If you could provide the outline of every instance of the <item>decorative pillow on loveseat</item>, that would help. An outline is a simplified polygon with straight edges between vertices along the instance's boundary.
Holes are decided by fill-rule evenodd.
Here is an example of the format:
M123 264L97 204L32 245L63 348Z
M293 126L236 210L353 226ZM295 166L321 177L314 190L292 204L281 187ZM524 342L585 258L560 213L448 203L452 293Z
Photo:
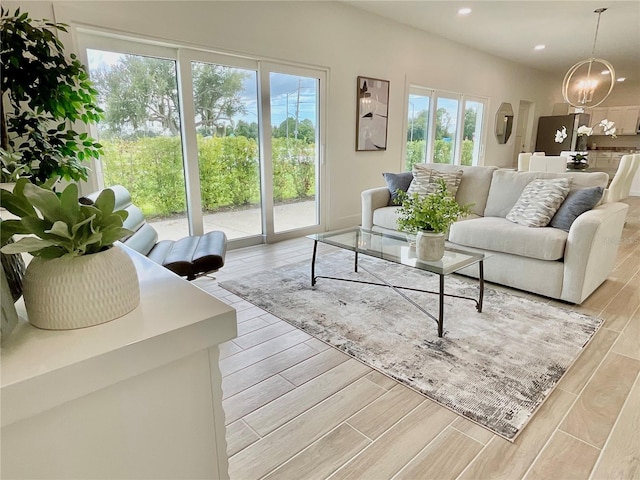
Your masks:
M542 227L547 226L566 197L569 193L571 180L570 178L555 178L553 179L541 179L531 181L524 189L517 202L506 216L506 219L525 226L534 227Z
M594 208L602 198L604 190L603 187L590 187L569 192L567 196L556 212L549 224L550 227L557 228L569 232L571 226L578 216Z
M382 174L385 179L391 195L388 206L394 206L399 204L398 199L398 189L406 193L414 177L412 172L403 172L401 173L384 173Z
M444 179L447 185L448 192L455 197L463 174L463 170L458 170L450 172L442 171L438 171L430 168L423 164L415 164L413 167L413 180L407 192L409 194L417 193L421 195L429 195L437 191L437 180Z

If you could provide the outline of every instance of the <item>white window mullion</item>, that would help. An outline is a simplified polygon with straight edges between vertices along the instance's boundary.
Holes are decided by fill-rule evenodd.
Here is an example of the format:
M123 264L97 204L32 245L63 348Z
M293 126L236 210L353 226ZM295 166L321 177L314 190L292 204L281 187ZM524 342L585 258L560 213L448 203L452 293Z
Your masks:
M186 51L178 49L178 91L180 107L182 137L183 141L182 145L185 176L187 210L190 235L200 235L204 233L199 169L198 154L195 120L195 112L193 96L193 86L191 70L191 61Z
M261 64L258 70L258 77L259 81L258 100L261 107L259 111L261 116L259 125L261 125L259 136L260 154L263 160L261 163L261 186L263 233L264 238L267 239L274 235L273 208L273 181L272 148L271 117L271 105L270 82L269 68L265 64Z

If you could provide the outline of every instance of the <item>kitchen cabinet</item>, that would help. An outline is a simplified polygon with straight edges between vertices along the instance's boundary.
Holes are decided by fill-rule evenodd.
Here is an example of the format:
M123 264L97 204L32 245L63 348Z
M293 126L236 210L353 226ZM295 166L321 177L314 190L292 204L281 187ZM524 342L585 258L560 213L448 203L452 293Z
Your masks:
M640 121L640 106L617 106L613 107L600 107L594 108L591 112L591 127L594 128L593 135L604 135L603 127L597 125L603 120L606 119L615 123L616 129L616 135L634 135L638 134L638 125Z
M619 128L617 128L617 135L634 135L638 134L638 127L640 116L640 106L629 106L627 107L623 107L622 112L621 119L619 124Z

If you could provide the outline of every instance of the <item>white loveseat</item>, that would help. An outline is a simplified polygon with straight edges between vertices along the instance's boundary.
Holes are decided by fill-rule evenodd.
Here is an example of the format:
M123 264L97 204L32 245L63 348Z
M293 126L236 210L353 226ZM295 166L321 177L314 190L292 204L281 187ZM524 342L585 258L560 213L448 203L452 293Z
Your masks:
M479 249L492 254L485 261L484 272L485 280L576 304L582 303L609 275L613 269L628 208L626 204L614 202L601 204L577 217L568 232L551 227L533 228L513 223L505 218L531 180L562 177L571 177L571 190L597 186L607 187L608 175L601 172L587 173L581 172L569 173L519 172L491 167L470 167L435 164L429 164L430 168L442 171L464 170L455 199L461 204L474 203L471 215L451 226L448 239L449 244ZM362 227L378 231L396 230L397 207L388 206L390 195L388 187L378 187L362 192ZM459 273L477 277L477 268L468 267Z

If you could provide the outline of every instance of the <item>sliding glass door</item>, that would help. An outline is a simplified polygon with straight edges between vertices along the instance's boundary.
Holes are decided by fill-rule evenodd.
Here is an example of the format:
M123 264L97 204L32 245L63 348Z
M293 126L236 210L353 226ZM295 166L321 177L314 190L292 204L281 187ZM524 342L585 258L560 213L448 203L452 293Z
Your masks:
M278 233L318 225L319 221L318 214L319 209L317 191L318 152L319 98L319 79L307 76L270 72L271 135L273 204L273 232Z
M98 186L121 184L130 190L134 201L158 230L161 238L172 239L219 229L236 245L247 245L317 231L321 228L320 213L322 96L325 80L323 71L282 65L177 47L158 46L91 34L80 34L80 41L85 45L90 75L96 84L105 118L99 125L97 134L105 146L104 154L96 168Z

